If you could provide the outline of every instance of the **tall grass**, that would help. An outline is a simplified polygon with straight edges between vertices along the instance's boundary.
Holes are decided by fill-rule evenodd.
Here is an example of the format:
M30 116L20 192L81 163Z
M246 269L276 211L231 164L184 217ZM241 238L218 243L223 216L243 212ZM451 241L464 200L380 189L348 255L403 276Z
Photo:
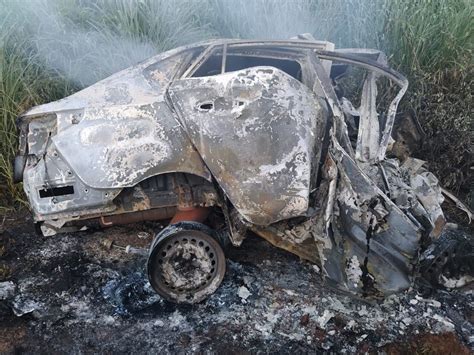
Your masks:
M2 39L0 50L0 211L14 204L23 202L23 195L21 191L21 185L14 185L12 179L13 172L11 163L16 151L18 143L15 121L18 114L35 105L44 101L58 99L74 91L68 86L68 81L38 65L37 59L27 46L27 42L19 40L13 33L8 33Z
M389 2L386 8L385 40L383 44L387 51L391 53L394 62L403 70L410 73L425 73L430 75L450 69L465 71L472 66L473 29L474 2L468 0L451 0L445 1L425 0L423 1L397 1Z
M17 143L15 120L18 114L34 105L58 99L147 57L179 45L213 37L270 38L286 38L304 32L311 32L316 38L331 40L338 47L369 47L382 49L388 54L392 64L409 76L412 83L404 107L411 106L419 115L429 134L425 151L432 152L442 130L463 136L454 145L447 142L437 146L443 150L436 155L425 154L448 187L465 187L469 172L470 144L465 140L470 129L471 96L472 90L473 1L469 0L261 0L238 2L231 0L103 0L98 2L90 0L32 0L28 2L17 0L0 0L0 208L11 207L22 200L21 188L11 183L12 170L10 163L15 154ZM466 151L455 163L454 171L444 172L438 158L456 154L456 151Z
M474 209L474 187L472 183L473 147L473 99L472 95L474 91L472 54L474 41L473 34L474 2L467 0L449 0L443 1L426 0L422 1L392 1L386 5L386 21L382 46L391 57L391 62L400 70L408 75L411 86L403 106L413 108L427 134L418 155L429 162L429 168L437 174L442 184L468 201Z

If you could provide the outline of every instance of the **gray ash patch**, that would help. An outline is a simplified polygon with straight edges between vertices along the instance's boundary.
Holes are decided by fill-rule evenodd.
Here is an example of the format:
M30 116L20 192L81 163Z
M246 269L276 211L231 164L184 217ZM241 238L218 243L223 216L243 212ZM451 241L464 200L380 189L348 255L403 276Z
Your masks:
M158 349L164 352L237 352L248 351L311 352L325 350L344 353L382 349L389 344L402 342L427 333L442 334L448 332L454 332L465 346L472 346L473 290L468 287L457 291L437 290L430 296L423 296L415 290L392 296L379 303L369 303L337 292L326 286L312 264L300 261L297 257L277 249L257 237L250 236L239 249L230 248L228 252L227 275L218 291L203 303L192 305L176 305L163 300L151 288L146 278L145 256L126 254L119 250L104 250L100 243L103 238L109 238L133 245L141 242L136 235L146 227L138 226L114 228L102 231L64 235L48 238L38 237L21 226L9 230L9 236L14 242L9 244L11 249L4 261L13 269L12 276L3 282L13 282L14 292L10 283L4 300L0 300L1 323L5 330L18 326L20 318L24 336L5 347L6 351L49 352L153 352Z

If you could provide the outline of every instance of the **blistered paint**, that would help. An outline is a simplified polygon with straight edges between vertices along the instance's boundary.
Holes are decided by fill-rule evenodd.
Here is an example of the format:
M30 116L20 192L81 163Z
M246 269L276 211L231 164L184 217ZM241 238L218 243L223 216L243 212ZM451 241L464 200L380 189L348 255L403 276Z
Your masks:
M171 99L178 109L183 126L208 167L240 214L252 223L264 225L288 218L305 214L308 206L314 149L321 146L326 113L324 107L316 96L304 85L280 70L270 67L257 67L210 77L186 79L174 82L170 88ZM209 104L212 108L205 110L203 104Z
M71 167L85 184L94 188L122 188L134 185L148 176L166 172L187 172L209 178L209 174L198 154L172 115L168 107L162 103L135 107L116 107L84 110L82 119L79 123L70 126L52 138L58 152Z

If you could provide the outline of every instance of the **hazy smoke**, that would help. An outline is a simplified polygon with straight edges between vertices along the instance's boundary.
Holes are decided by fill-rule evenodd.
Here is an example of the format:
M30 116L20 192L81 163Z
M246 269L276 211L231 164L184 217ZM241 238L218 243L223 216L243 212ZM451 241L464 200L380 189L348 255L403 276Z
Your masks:
M377 32L381 25L384 17L379 15L384 7L384 0L375 1L371 0L255 0L238 2L231 0L214 0L217 26L225 36L245 38L280 39L286 39L302 33L311 33L316 39L333 41L339 46L354 46L374 45Z
M222 0L104 0L97 2L90 0L0 0L0 24L3 28L2 33L8 27L18 32L17 38L28 41L28 48L35 52L42 64L61 73L78 85L85 86L162 51L179 45L217 36L246 38L285 39L300 33L310 32L318 39L327 39L345 44L347 38L355 39L360 26L356 21L359 12L368 10L360 5L371 0L254 0L244 1Z
M40 57L48 67L59 71L77 84L84 85L90 84L105 76L153 55L156 51L151 43L126 37L120 37L105 28L82 28L60 14L59 7L51 1L26 1L11 4L11 11L10 15L19 24L24 26L25 34L31 42Z
M316 26L317 22L325 21L324 18L315 18L313 4L309 1L260 0L248 1L237 3L234 1L224 0L215 3L217 4L218 18L222 23L222 28L226 29L231 37L274 39L285 39L301 33L312 32Z
M5 0L4 6L0 5L0 17L7 20L2 24L3 30L7 27L18 30L17 38L27 40L44 65L51 69L56 70L80 86L86 86L117 71L132 65L171 47L206 37L207 32L195 27L189 20L191 13L189 8L181 7L174 1L159 0L146 2L140 1L112 0L99 2L54 0Z

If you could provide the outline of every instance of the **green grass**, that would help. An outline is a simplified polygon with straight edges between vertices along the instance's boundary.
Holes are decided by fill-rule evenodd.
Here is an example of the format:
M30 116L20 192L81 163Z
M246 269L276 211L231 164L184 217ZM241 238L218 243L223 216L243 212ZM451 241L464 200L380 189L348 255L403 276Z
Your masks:
M39 65L39 60L29 47L27 42L23 41L12 33L8 33L3 39L0 49L0 183L0 211L24 202L24 198L21 185L15 185L12 181L13 172L11 163L17 150L18 142L15 120L17 116L22 112L35 105L51 100L55 100L73 93L77 88L71 86L68 80L56 72L46 69Z
M180 45L212 37L267 38L285 38L304 32L311 32L316 38L331 40L338 47L369 47L382 49L388 54L391 64L410 77L410 88L402 107L414 108L428 133L423 153L444 184L458 192L467 193L471 150L469 135L471 129L472 89L473 2L469 0L293 0L257 0L241 2L230 0L146 0L134 2L126 0L41 0L25 2L18 0L0 0L0 210L21 204L24 198L20 186L11 184L12 171L10 162L15 154L17 143L15 120L18 114L34 105L58 99L151 55ZM452 161L448 169L443 159ZM449 137L459 137L454 143Z

